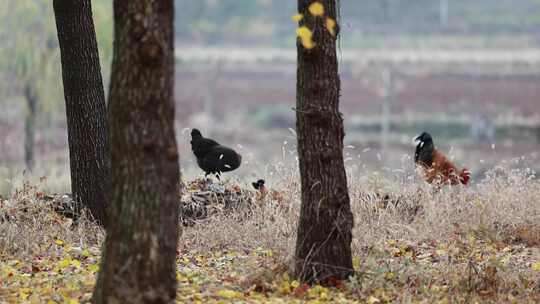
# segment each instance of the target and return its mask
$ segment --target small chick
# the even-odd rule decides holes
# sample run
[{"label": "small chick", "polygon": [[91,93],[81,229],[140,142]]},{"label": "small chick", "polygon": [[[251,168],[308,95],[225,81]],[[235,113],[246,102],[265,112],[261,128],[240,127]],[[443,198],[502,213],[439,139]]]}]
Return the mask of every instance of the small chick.
[{"label": "small chick", "polygon": [[261,179],[257,181],[252,183],[252,186],[258,191],[256,195],[256,200],[258,201],[262,201],[269,195],[270,200],[276,201],[281,204],[284,200],[283,194],[281,192],[273,190],[268,190],[265,185],[265,180]]}]

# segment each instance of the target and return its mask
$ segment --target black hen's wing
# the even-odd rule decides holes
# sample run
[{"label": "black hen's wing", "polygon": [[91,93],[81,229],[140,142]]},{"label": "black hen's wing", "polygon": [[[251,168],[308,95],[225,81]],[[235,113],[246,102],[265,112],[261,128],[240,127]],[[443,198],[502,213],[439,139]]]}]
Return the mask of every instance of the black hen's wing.
[{"label": "black hen's wing", "polygon": [[191,140],[192,151],[199,160],[199,158],[203,158],[215,147],[220,145],[215,141],[214,140],[202,137],[203,138],[196,138]]},{"label": "black hen's wing", "polygon": [[240,166],[241,162],[241,156],[233,150],[229,148],[222,146],[218,145],[213,147],[205,156],[198,161],[199,166],[207,173],[214,173],[231,171],[236,169]]}]

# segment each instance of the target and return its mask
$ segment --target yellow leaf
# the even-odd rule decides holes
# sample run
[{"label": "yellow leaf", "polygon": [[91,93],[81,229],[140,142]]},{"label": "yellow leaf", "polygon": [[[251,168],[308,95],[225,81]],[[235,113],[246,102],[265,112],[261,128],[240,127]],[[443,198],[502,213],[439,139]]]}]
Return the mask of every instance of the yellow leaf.
[{"label": "yellow leaf", "polygon": [[99,265],[95,264],[91,264],[88,266],[88,270],[93,273],[95,273],[99,271]]},{"label": "yellow leaf", "polygon": [[309,49],[310,49],[314,48],[315,44],[314,43],[311,39],[302,39],[301,42],[304,47],[304,48]]},{"label": "yellow leaf", "polygon": [[324,7],[321,3],[317,1],[318,2],[313,2],[309,7],[308,9],[310,13],[314,16],[322,16],[324,13]]},{"label": "yellow leaf", "polygon": [[537,262],[532,264],[531,266],[534,271],[540,271],[540,261]]},{"label": "yellow leaf", "polygon": [[295,280],[293,280],[290,284],[292,288],[296,289],[296,288],[300,286],[300,285],[299,281]]},{"label": "yellow leaf", "polygon": [[390,280],[394,279],[396,276],[397,275],[393,272],[386,272],[384,276],[386,278],[384,279]]},{"label": "yellow leaf", "polygon": [[56,244],[60,246],[62,246],[64,243],[64,241],[60,239],[55,239],[54,243],[55,241],[55,245]]},{"label": "yellow leaf", "polygon": [[61,260],[58,264],[58,267],[62,269],[66,268],[67,267],[71,264],[71,260],[69,259],[65,259]]},{"label": "yellow leaf", "polygon": [[79,304],[80,302],[76,299],[70,299],[66,302],[69,304]]},{"label": "yellow leaf", "polygon": [[26,300],[29,296],[29,295],[28,293],[20,292],[19,294],[19,298],[22,300]]},{"label": "yellow leaf", "polygon": [[367,302],[370,304],[380,303],[380,300],[378,298],[371,296],[369,297]]},{"label": "yellow leaf", "polygon": [[280,286],[279,288],[279,292],[284,295],[286,295],[290,293],[291,291],[291,286],[288,281],[283,281]]},{"label": "yellow leaf", "polygon": [[335,33],[336,22],[331,18],[326,18],[326,26],[327,30],[331,33],[331,35],[335,36],[336,32]]},{"label": "yellow leaf", "polygon": [[84,249],[81,254],[81,255],[85,257],[89,257],[90,256],[90,252],[86,249]]},{"label": "yellow leaf", "polygon": [[312,33],[310,29],[305,26],[304,26],[297,28],[296,32],[298,36],[299,37],[303,39],[311,39],[312,37]]},{"label": "yellow leaf", "polygon": [[434,252],[436,252],[436,254],[440,256],[443,255],[444,255],[448,253],[443,249],[438,249]]},{"label": "yellow leaf", "polygon": [[28,288],[21,288],[19,292],[19,298],[22,300],[27,300],[31,293],[31,290]]},{"label": "yellow leaf", "polygon": [[243,294],[239,292],[231,290],[219,290],[217,293],[218,296],[229,299],[239,299],[243,297]]},{"label": "yellow leaf", "polygon": [[71,263],[71,265],[77,268],[80,268],[81,264],[81,262],[77,260],[72,260]]},{"label": "yellow leaf", "polygon": [[327,300],[328,298],[328,293],[326,291],[322,291],[320,294],[320,299],[323,300]]},{"label": "yellow leaf", "polygon": [[182,282],[188,282],[188,278],[183,274],[181,273],[177,273],[176,277],[177,279],[177,281]]},{"label": "yellow leaf", "polygon": [[298,22],[302,20],[303,19],[303,15],[301,14],[296,14],[292,16],[292,20],[295,22]]},{"label": "yellow leaf", "polygon": [[302,45],[307,49],[310,49],[314,47],[314,42],[313,44],[312,37],[313,35],[310,29],[305,26],[301,26],[303,27],[298,28],[296,32],[298,36],[301,40]]},{"label": "yellow leaf", "polygon": [[358,256],[354,256],[352,262],[353,260],[353,268],[358,270],[359,269],[361,265],[361,261],[359,257]]}]

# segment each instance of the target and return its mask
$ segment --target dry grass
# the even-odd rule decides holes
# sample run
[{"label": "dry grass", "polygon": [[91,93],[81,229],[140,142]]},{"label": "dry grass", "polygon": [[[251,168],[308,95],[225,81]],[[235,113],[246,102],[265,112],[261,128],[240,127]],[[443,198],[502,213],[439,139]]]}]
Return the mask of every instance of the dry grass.
[{"label": "dry grass", "polygon": [[[352,281],[353,298],[369,299],[371,295],[384,299],[384,293],[390,299],[406,302],[418,299],[430,302],[445,299],[450,302],[489,299],[499,303],[514,300],[534,302],[540,299],[538,275],[530,266],[540,260],[540,248],[537,244],[540,219],[540,183],[529,169],[517,170],[502,166],[489,172],[486,178],[471,187],[448,188],[436,192],[412,176],[397,178],[393,181],[372,176],[368,177],[349,174],[351,204],[355,219],[352,247],[359,276]],[[274,201],[268,201],[249,218],[238,218],[227,216],[211,218],[183,231],[182,248],[199,252],[227,250],[248,251],[254,248],[268,248],[278,253],[280,263],[290,268],[296,239],[296,229],[300,205],[300,191],[295,172],[280,167],[273,175],[283,177],[274,181],[276,186],[288,200],[286,207]],[[388,195],[389,203],[380,198]],[[262,280],[257,276],[255,282]]]},{"label": "dry grass", "polygon": [[[401,182],[386,180],[375,176],[367,177],[349,175],[351,204],[355,219],[353,249],[358,253],[366,246],[378,246],[395,239],[412,242],[428,239],[446,240],[454,233],[456,225],[465,230],[479,230],[500,234],[500,238],[512,228],[525,227],[540,222],[540,184],[531,171],[498,168],[488,173],[488,178],[471,187],[455,187],[436,192],[412,176],[401,178]],[[198,225],[184,230],[183,237],[186,247],[204,250],[216,248],[234,248],[238,249],[259,247],[279,249],[287,253],[291,253],[295,241],[296,227],[300,205],[300,190],[296,173],[281,166],[273,176],[281,176],[274,181],[275,189],[280,190],[287,199],[286,208],[281,208],[284,204],[269,200],[249,218],[243,219],[227,217],[216,217],[202,222]],[[376,193],[389,195],[391,201],[398,201],[398,206],[390,204],[381,210],[382,200]],[[418,205],[422,207],[417,217],[411,217]]]},{"label": "dry grass", "polygon": [[15,191],[9,200],[0,201],[0,256],[16,257],[20,259],[31,258],[36,255],[40,255],[48,253],[54,249],[52,245],[57,239],[81,248],[96,246],[100,243],[104,236],[103,230],[87,219],[85,215],[75,225],[71,219],[65,218],[56,213],[51,202],[41,199],[45,194],[39,190],[40,186],[33,186],[25,182],[22,188]]},{"label": "dry grass", "polygon": [[[514,299],[533,302],[540,297],[540,282],[534,281],[539,275],[530,266],[540,260],[539,226],[540,220],[540,183],[528,169],[517,170],[501,166],[490,171],[486,179],[470,187],[447,188],[436,192],[413,176],[402,173],[393,180],[378,177],[378,175],[358,176],[355,169],[349,172],[351,204],[355,219],[352,244],[357,277],[348,283],[349,290],[343,293],[347,298],[366,299],[373,297],[383,302],[394,300],[408,302],[417,299],[429,302],[443,299],[457,301],[488,298],[496,302],[504,302]],[[268,199],[254,206],[249,217],[242,215],[218,215],[201,221],[191,227],[185,227],[180,242],[180,250],[188,255],[207,254],[213,252],[252,252],[256,250],[271,250],[274,266],[270,273],[256,269],[266,263],[241,266],[247,277],[236,287],[243,291],[261,284],[271,286],[272,274],[287,272],[294,252],[297,224],[300,205],[300,190],[296,171],[279,164],[266,170],[274,176],[267,186],[281,192],[286,201],[279,202]],[[39,199],[41,189],[27,185],[15,192],[10,199],[1,202],[0,210],[5,216],[0,222],[0,258],[5,259],[30,259],[37,255],[55,254],[54,242],[59,239],[80,248],[98,247],[103,239],[103,231],[83,219],[76,225],[54,213],[47,203]],[[226,186],[236,182],[225,181]]]}]

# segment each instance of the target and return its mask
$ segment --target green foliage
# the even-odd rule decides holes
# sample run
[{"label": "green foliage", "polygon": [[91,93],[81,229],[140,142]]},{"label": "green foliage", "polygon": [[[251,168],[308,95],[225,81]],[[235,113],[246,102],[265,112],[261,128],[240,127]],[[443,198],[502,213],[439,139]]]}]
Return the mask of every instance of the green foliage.
[{"label": "green foliage", "polygon": [[110,69],[113,55],[113,29],[114,29],[112,1],[108,0],[94,0],[92,3],[93,15],[99,51],[102,74],[104,81],[104,83],[106,89],[110,73]]},{"label": "green foliage", "polygon": [[51,21],[50,16],[51,9],[47,1],[26,1],[6,0],[0,10],[2,25],[0,29],[0,37],[2,37],[2,47],[0,51],[0,71],[9,75],[13,82],[6,84],[13,87],[18,91],[30,86],[34,93],[42,96],[54,89],[49,86],[46,80],[57,73],[56,65],[58,58],[53,51],[56,44],[54,25]]},{"label": "green foliage", "polygon": [[[22,97],[24,90],[31,90],[39,102],[38,111],[41,122],[50,122],[64,115],[60,55],[57,39],[57,34],[52,5],[52,1],[42,0],[29,0],[25,1],[11,0],[3,0],[0,7],[0,76],[9,80],[0,84],[0,90],[3,96],[10,96],[14,101]],[[100,55],[104,72],[108,74],[112,53],[112,1],[98,0],[93,2],[94,15],[100,50]],[[3,99],[2,103],[10,100]]]}]

